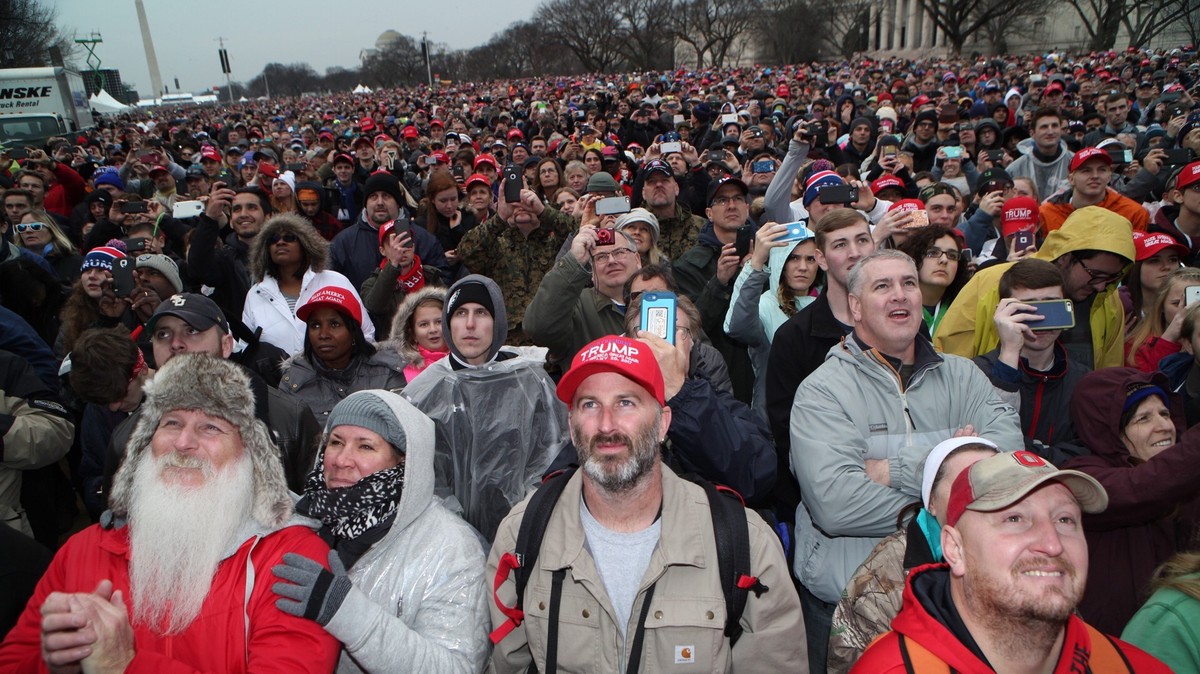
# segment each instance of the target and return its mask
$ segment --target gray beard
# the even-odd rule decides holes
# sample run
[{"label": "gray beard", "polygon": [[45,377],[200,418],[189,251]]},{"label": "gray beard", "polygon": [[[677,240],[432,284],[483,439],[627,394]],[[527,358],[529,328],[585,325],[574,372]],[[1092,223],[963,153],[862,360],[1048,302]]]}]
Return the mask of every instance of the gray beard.
[{"label": "gray beard", "polygon": [[630,448],[630,455],[622,464],[611,458],[598,459],[593,448],[601,439],[609,439],[613,437],[597,435],[586,441],[580,437],[573,425],[571,429],[572,441],[579,450],[584,474],[605,491],[612,494],[624,493],[634,488],[644,476],[650,474],[654,466],[659,460],[658,423],[661,416],[661,409],[654,422],[642,429],[636,437],[630,438],[621,434],[613,434],[625,441]]},{"label": "gray beard", "polygon": [[199,614],[206,599],[219,564],[237,542],[236,537],[249,524],[254,495],[252,462],[247,454],[218,474],[205,462],[206,485],[199,487],[184,487],[164,482],[160,474],[166,465],[189,466],[203,460],[171,453],[157,460],[147,446],[138,462],[129,508],[130,576],[133,623],[145,625],[160,635],[176,634],[185,631]]}]

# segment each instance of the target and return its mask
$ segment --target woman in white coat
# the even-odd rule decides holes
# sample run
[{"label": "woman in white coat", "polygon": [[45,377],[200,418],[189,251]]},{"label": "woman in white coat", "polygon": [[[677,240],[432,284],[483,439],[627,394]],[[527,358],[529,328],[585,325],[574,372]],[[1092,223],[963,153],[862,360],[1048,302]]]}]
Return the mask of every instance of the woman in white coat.
[{"label": "woman in white coat", "polygon": [[[243,323],[252,331],[262,330],[259,338],[293,355],[302,351],[307,325],[297,317],[296,312],[318,289],[329,286],[344,288],[361,304],[358,292],[343,274],[327,269],[329,245],[306,219],[294,214],[278,214],[268,220],[250,245],[249,260],[254,283],[248,292],[243,313]],[[367,340],[374,342],[374,327],[369,317],[364,315],[362,330]]]}]

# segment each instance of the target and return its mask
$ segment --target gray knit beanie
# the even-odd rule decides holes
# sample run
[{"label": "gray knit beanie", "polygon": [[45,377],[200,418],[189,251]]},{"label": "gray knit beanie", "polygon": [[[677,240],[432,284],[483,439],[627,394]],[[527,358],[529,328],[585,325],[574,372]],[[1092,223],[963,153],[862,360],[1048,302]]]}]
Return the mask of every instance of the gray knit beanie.
[{"label": "gray knit beanie", "polygon": [[379,395],[382,391],[367,391],[356,392],[339,402],[329,414],[325,430],[326,437],[336,427],[346,425],[362,427],[378,434],[385,440],[400,454],[405,454],[407,445],[406,435],[393,410]]}]

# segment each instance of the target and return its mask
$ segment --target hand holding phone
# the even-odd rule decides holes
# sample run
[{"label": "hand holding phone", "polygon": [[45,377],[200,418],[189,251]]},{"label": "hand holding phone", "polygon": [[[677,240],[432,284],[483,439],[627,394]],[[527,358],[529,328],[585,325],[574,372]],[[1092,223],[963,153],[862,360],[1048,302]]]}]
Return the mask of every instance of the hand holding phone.
[{"label": "hand holding phone", "polygon": [[640,296],[641,305],[640,316],[641,329],[651,333],[671,344],[675,345],[675,327],[677,299],[675,293],[668,291],[647,291]]},{"label": "hand holding phone", "polygon": [[126,298],[132,295],[136,286],[133,276],[134,262],[134,258],[129,257],[125,257],[114,261],[112,274],[113,280],[113,291],[115,296],[121,298]]}]

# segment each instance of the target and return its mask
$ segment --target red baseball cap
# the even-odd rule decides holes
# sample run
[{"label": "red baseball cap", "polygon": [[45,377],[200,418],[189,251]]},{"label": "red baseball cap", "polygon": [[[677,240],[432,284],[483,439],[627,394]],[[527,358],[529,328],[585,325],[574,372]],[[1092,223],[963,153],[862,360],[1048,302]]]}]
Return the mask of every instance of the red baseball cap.
[{"label": "red baseball cap", "polygon": [[[397,224],[396,220],[391,220],[380,226],[378,234],[379,245],[382,246],[388,234],[395,230]],[[381,262],[381,266],[386,260]]]},{"label": "red baseball cap", "polygon": [[348,289],[335,286],[327,286],[319,289],[301,306],[296,311],[296,315],[301,321],[306,321],[311,312],[320,307],[325,306],[340,310],[349,315],[361,326],[363,310],[360,303]]},{"label": "red baseball cap", "polygon": [[335,166],[339,162],[344,162],[353,165],[355,164],[355,160],[349,155],[345,153],[338,153],[334,158],[332,162]]},{"label": "red baseball cap", "polygon": [[445,126],[443,121],[435,118],[435,119],[431,120],[429,124],[430,128],[435,126],[444,128]]},{"label": "red baseball cap", "polygon": [[499,166],[495,157],[489,154],[480,154],[475,159],[473,168],[477,170],[481,164],[487,164],[493,167],[495,170],[499,171]]},{"label": "red baseball cap", "polygon": [[518,129],[512,129],[508,132],[507,137],[509,140],[516,139],[523,139],[523,133]]},{"label": "red baseball cap", "polygon": [[402,129],[401,133],[401,137],[406,139],[411,138],[419,138],[419,131],[413,126],[407,126]]},{"label": "red baseball cap", "polygon": [[660,405],[665,404],[665,386],[660,368],[649,345],[644,342],[620,336],[607,336],[596,340],[583,347],[574,357],[570,368],[557,385],[557,397],[571,407],[577,388],[591,375],[604,372],[613,372],[621,375],[640,385],[655,398]]},{"label": "red baseball cap", "polygon": [[871,191],[876,194],[882,190],[890,188],[898,188],[904,191],[905,185],[903,180],[891,174],[885,174],[871,183]]},{"label": "red baseball cap", "polygon": [[151,168],[148,175],[152,176],[157,173],[170,173],[165,167],[160,165],[156,165]]},{"label": "red baseball cap", "polygon": [[1015,196],[1005,201],[1002,206],[1001,213],[1001,226],[1002,236],[1006,237],[1019,231],[1036,229],[1039,219],[1039,206],[1037,201],[1031,197],[1025,196]]},{"label": "red baseball cap", "polygon": [[923,105],[929,104],[933,101],[926,95],[922,94],[913,99],[912,104],[915,107],[919,107]]},{"label": "red baseball cap", "polygon": [[1181,244],[1168,234],[1160,233],[1149,234],[1135,231],[1133,237],[1136,252],[1135,261],[1144,261],[1167,249],[1173,249],[1182,257],[1190,256],[1190,250],[1185,246]]},{"label": "red baseball cap", "polygon": [[464,184],[464,188],[468,189],[475,184],[482,184],[490,188],[491,184],[485,176],[475,173],[467,178]]},{"label": "red baseball cap", "polygon": [[888,211],[917,211],[925,209],[925,203],[919,199],[901,199],[891,205],[888,209]]},{"label": "red baseball cap", "polygon": [[1196,161],[1184,166],[1181,170],[1176,179],[1176,188],[1181,190],[1199,181],[1200,181],[1200,161]]},{"label": "red baseball cap", "polygon": [[1086,162],[1092,159],[1099,159],[1109,166],[1112,166],[1112,159],[1105,150],[1095,147],[1088,147],[1076,152],[1069,165],[1069,172],[1074,172]]},{"label": "red baseball cap", "polygon": [[374,130],[376,126],[375,122],[370,118],[366,118],[360,121],[360,127],[363,132],[368,132]]},{"label": "red baseball cap", "polygon": [[219,151],[214,147],[206,145],[201,150],[201,160],[210,160],[218,162],[222,161],[222,157]]},{"label": "red baseball cap", "polygon": [[430,154],[439,164],[450,164],[450,159],[448,155],[444,152],[437,151]]},{"label": "red baseball cap", "polygon": [[1064,88],[1062,84],[1056,81],[1054,81],[1047,85],[1043,91],[1043,95],[1049,95],[1055,93],[1064,93]]}]

